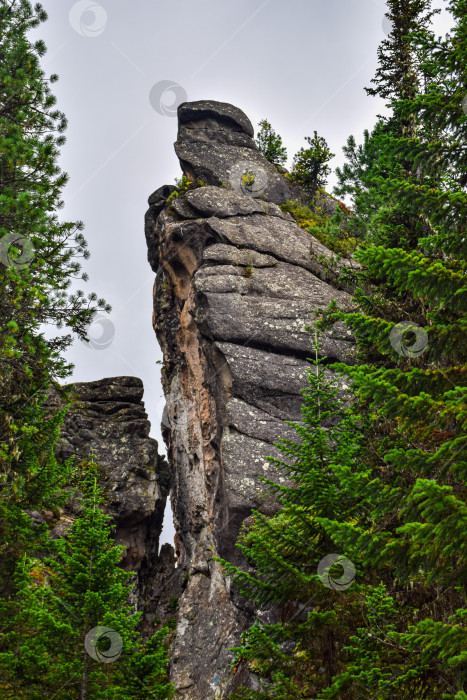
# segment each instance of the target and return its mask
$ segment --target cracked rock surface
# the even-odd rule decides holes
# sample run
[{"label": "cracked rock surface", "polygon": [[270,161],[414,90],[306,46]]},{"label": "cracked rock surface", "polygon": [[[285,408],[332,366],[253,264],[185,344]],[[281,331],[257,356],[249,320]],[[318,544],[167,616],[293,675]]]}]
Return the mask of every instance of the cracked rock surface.
[{"label": "cracked rock surface", "polygon": [[[274,443],[294,435],[283,420],[300,420],[301,391],[305,386],[314,337],[305,328],[333,298],[344,304],[349,294],[329,279],[323,260],[332,254],[313,236],[299,227],[278,205],[295,196],[286,178],[264,159],[254,144],[251,123],[238,108],[222,103],[204,101],[180,105],[176,151],[185,174],[204,184],[163,204],[171,192],[167,185],[151,195],[146,221],[147,256],[156,276],[154,291],[154,327],[164,356],[163,387],[167,403],[162,427],[171,474],[176,540],[177,567],[154,583],[158,591],[165,586],[166,594],[153,595],[155,614],[165,614],[169,588],[177,599],[175,636],[171,650],[171,678],[176,688],[176,697],[185,700],[226,698],[240,681],[229,674],[230,648],[238,642],[240,633],[251,621],[252,608],[237,599],[214,556],[220,556],[240,564],[241,557],[235,543],[241,524],[254,508],[269,512],[275,508],[266,495],[260,477],[282,479],[265,457],[280,456]],[[330,360],[352,361],[355,343],[344,327],[320,335],[321,352]],[[244,173],[256,175],[252,183],[241,180]],[[242,683],[252,686],[253,680],[243,676]]]},{"label": "cracked rock surface", "polygon": [[[74,455],[77,462],[88,459],[93,455],[101,473],[100,484],[107,496],[106,510],[112,516],[116,526],[115,535],[116,543],[124,545],[123,566],[128,570],[136,571],[138,578],[138,587],[141,587],[140,575],[157,556],[159,539],[166,500],[170,486],[170,475],[165,458],[159,455],[157,441],[149,437],[150,426],[144,406],[142,381],[135,377],[113,377],[97,381],[68,385],[64,390],[70,390],[71,403],[60,432],[58,458],[65,460]],[[65,402],[61,392],[55,390],[50,398],[50,403],[56,406]],[[66,517],[63,523],[59,522],[57,528],[66,527]]]}]

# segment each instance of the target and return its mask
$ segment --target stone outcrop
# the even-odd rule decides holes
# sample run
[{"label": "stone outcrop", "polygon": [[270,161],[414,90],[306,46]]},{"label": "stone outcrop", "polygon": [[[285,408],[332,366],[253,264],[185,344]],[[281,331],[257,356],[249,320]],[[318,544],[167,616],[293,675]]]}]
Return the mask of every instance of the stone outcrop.
[{"label": "stone outcrop", "polygon": [[231,186],[241,192],[249,184],[242,179],[246,169],[255,173],[255,182],[249,183],[255,196],[261,195],[267,200],[279,204],[292,198],[292,190],[286,179],[279,174],[273,165],[264,159],[258,150],[253,138],[254,132],[251,122],[241,110],[231,105],[212,101],[201,101],[181,104],[178,110],[179,130],[175,150],[185,174],[194,180],[198,179],[209,185],[222,186]]},{"label": "stone outcrop", "polygon": [[[139,575],[138,586],[142,588],[141,572],[146,570],[158,555],[158,547],[165,505],[170,486],[170,476],[165,458],[159,455],[157,442],[149,436],[150,426],[142,400],[143,386],[141,380],[134,377],[115,377],[86,383],[75,383],[54,392],[50,399],[50,404],[58,407],[69,400],[70,407],[61,430],[58,455],[62,460],[74,456],[77,463],[89,460],[92,455],[99,466],[100,483],[107,495],[106,510],[113,518],[116,526],[115,535],[116,543],[125,545],[123,565],[126,569],[134,571]],[[57,534],[65,530],[73,514],[73,502],[65,515],[56,526]]]},{"label": "stone outcrop", "polygon": [[[244,113],[231,105],[209,101],[182,104],[179,108],[179,131],[175,149],[185,174],[202,186],[175,197],[171,186],[160,187],[150,198],[145,227],[149,261],[156,275],[154,290],[154,326],[164,357],[162,380],[167,404],[162,423],[172,478],[172,500],[176,530],[176,570],[168,548],[153,575],[152,613],[165,617],[169,592],[177,602],[175,638],[171,649],[171,678],[177,688],[176,697],[187,700],[227,697],[238,680],[231,681],[229,648],[238,642],[240,632],[251,620],[251,609],[235,597],[215,556],[240,563],[240,553],[234,544],[241,524],[254,507],[267,511],[275,506],[265,494],[261,476],[283,479],[264,457],[280,455],[274,443],[292,435],[283,420],[300,420],[301,395],[312,350],[312,337],[305,327],[333,299],[346,301],[348,294],[331,282],[324,262],[332,254],[277,205],[297,196],[286,178],[260,154],[254,142],[252,125]],[[350,360],[353,355],[352,339],[344,327],[320,336],[321,351],[329,360]]]}]

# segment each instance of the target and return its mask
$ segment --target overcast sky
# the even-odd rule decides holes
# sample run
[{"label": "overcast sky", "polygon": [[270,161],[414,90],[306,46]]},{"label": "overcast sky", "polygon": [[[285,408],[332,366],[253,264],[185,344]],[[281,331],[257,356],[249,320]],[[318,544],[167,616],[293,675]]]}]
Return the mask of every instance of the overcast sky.
[{"label": "overcast sky", "polygon": [[[173,148],[177,130],[176,105],[184,100],[212,99],[231,103],[243,109],[255,126],[265,117],[282,136],[290,159],[314,130],[326,138],[334,154],[332,167],[342,164],[342,147],[351,133],[359,139],[364,129],[371,127],[384,105],[364,92],[375,72],[377,47],[387,31],[384,0],[176,0],[107,0],[100,3],[89,0],[41,0],[50,19],[36,31],[49,47],[42,65],[47,73],[58,73],[61,79],[53,87],[60,108],[68,117],[69,125],[60,163],[71,179],[64,192],[64,220],[83,220],[91,257],[84,265],[91,279],[82,288],[104,297],[114,309],[106,321],[98,320],[90,331],[94,347],[76,341],[67,358],[75,364],[74,381],[88,381],[116,375],[134,375],[144,379],[146,408],[161,452],[165,450],[159,431],[164,403],[157,360],[163,358],[151,325],[153,273],[147,262],[143,220],[149,194],[164,184],[172,184],[181,173]],[[444,33],[450,25],[444,16],[437,21],[437,30]],[[171,528],[168,522],[163,539],[171,539]],[[437,0],[435,7],[444,7],[444,0]]]}]

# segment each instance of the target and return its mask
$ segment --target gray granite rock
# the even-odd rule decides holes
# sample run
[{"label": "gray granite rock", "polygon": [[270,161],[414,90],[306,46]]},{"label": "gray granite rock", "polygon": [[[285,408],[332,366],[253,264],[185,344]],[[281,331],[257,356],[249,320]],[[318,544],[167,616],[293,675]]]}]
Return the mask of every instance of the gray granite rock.
[{"label": "gray granite rock", "polygon": [[196,188],[186,193],[185,198],[191,207],[193,214],[187,218],[213,217],[226,218],[258,213],[287,218],[278,206],[271,202],[266,202],[249,197],[244,193],[229,189],[225,191],[221,188],[210,186]]},{"label": "gray granite rock", "polygon": [[207,219],[206,223],[214,234],[221,240],[241,248],[248,248],[273,255],[278,259],[304,268],[309,270],[322,279],[326,280],[330,278],[320,258],[331,259],[333,256],[327,248],[309,233],[298,226],[295,222],[277,217],[268,217],[265,221],[265,215],[254,214],[250,216],[236,217],[225,219],[214,217]]},{"label": "gray granite rock", "polygon": [[[207,262],[223,263],[227,265],[235,265],[235,275],[243,274],[241,268],[246,267],[262,268],[265,267],[275,267],[278,263],[274,257],[259,253],[253,250],[239,249],[234,246],[230,246],[225,244],[215,244],[210,246],[203,251],[203,260]],[[216,268],[206,268],[206,272],[217,274]],[[229,268],[218,267],[220,274],[225,269],[229,275]],[[201,273],[198,279],[198,283],[201,284]]]},{"label": "gray granite rock", "polygon": [[243,111],[231,104],[207,100],[199,101],[182,103],[178,109],[178,117],[179,125],[182,126],[205,119],[211,119],[220,120],[233,131],[243,133],[253,138],[254,132],[253,126],[250,121]]},{"label": "gray granite rock", "polygon": [[148,261],[153,269],[157,269],[157,246],[152,236],[152,232],[156,221],[159,215],[164,208],[168,198],[177,188],[171,185],[164,185],[156,190],[148,199],[149,208],[145,215],[145,233],[148,252]]},{"label": "gray granite rock", "polygon": [[[220,556],[239,563],[242,554],[234,545],[241,525],[255,507],[270,513],[278,506],[260,478],[285,479],[266,458],[280,456],[276,443],[295,434],[284,420],[299,420],[313,337],[305,328],[333,298],[344,304],[350,299],[322,262],[333,258],[330,251],[277,207],[293,194],[286,179],[260,155],[252,139],[251,124],[240,110],[227,104],[203,101],[179,106],[179,134],[175,147],[184,171],[194,179],[199,178],[206,184],[181,195],[152,219],[146,231],[152,266],[157,274],[154,297],[154,327],[165,358],[162,380],[167,405],[162,428],[173,479],[172,500],[176,530],[177,569],[147,577],[146,595],[156,616],[167,617],[168,590],[178,597],[177,622],[171,654],[171,677],[177,689],[175,697],[185,700],[227,698],[237,682],[229,674],[230,650],[252,618],[252,609],[235,596],[213,556]],[[351,362],[354,354],[353,336],[344,327],[320,335],[321,355]],[[252,677],[242,672],[242,683],[252,686]],[[241,183],[241,176],[248,172],[256,177]]]},{"label": "gray granite rock", "polygon": [[[143,385],[140,379],[133,377],[114,377],[93,382],[77,383],[63,388],[71,395],[71,404],[61,429],[58,454],[61,459],[67,459],[73,456],[77,461],[87,460],[93,455],[102,475],[100,483],[107,495],[107,510],[114,520],[116,527],[116,542],[125,546],[123,565],[128,569],[138,572],[144,560],[158,554],[158,542],[166,500],[170,486],[170,476],[167,462],[158,452],[157,442],[149,436],[150,424],[142,401]],[[59,404],[66,400],[62,390],[51,396],[51,403]],[[73,509],[67,515],[73,517]]]},{"label": "gray granite rock", "polygon": [[209,185],[230,187],[237,191],[255,198],[259,198],[278,204],[292,198],[292,190],[286,178],[260,154],[253,139],[253,130],[250,122],[244,113],[228,104],[212,101],[200,101],[193,103],[184,103],[178,108],[179,120],[179,129],[175,150],[184,173],[194,180],[199,179]]}]

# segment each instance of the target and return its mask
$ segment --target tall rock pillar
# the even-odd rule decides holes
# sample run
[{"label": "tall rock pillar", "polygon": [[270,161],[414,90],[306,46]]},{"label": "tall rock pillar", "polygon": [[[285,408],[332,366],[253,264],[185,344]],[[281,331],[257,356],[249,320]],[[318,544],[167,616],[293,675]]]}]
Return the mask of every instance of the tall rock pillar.
[{"label": "tall rock pillar", "polygon": [[[175,149],[184,173],[199,186],[175,197],[173,186],[163,186],[151,195],[146,220],[148,259],[156,275],[154,290],[154,326],[164,357],[162,379],[166,400],[163,428],[172,478],[172,500],[176,530],[177,579],[179,587],[175,636],[171,653],[171,677],[177,689],[176,697],[191,700],[226,697],[232,688],[229,651],[251,618],[247,607],[239,605],[215,557],[241,561],[235,543],[241,524],[254,507],[266,511],[274,506],[265,494],[260,476],[279,478],[265,456],[280,456],[273,443],[289,435],[284,421],[300,418],[301,397],[313,340],[304,327],[314,319],[314,311],[325,308],[333,298],[343,300],[347,292],[335,288],[327,279],[321,256],[329,257],[329,251],[277,206],[296,196],[287,180],[259,152],[254,141],[252,124],[241,110],[231,105],[209,101],[185,103],[179,107],[179,130]],[[321,350],[330,360],[347,359],[352,353],[352,341],[344,330],[321,336]]]}]

